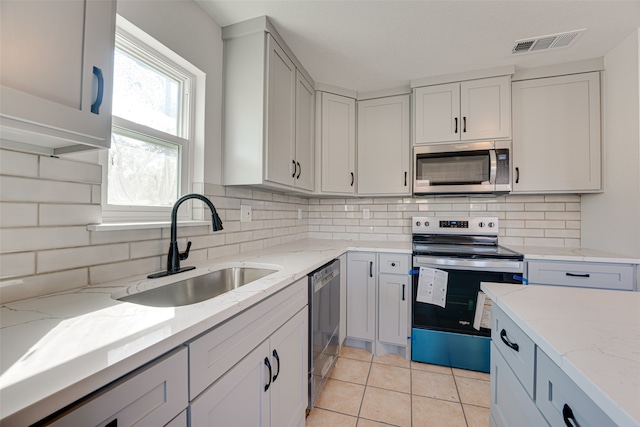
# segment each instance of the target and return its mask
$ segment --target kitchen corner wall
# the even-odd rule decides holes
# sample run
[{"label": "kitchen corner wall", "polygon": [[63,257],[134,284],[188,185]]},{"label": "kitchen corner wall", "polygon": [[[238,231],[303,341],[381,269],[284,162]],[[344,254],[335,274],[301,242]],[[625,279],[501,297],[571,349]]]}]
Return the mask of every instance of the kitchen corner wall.
[{"label": "kitchen corner wall", "polygon": [[[499,241],[501,245],[528,246],[563,246],[576,247],[580,246],[580,195],[508,195],[493,197],[445,197],[407,198],[311,199],[309,203],[309,237],[314,238],[329,239],[403,241],[411,241],[411,217],[416,216],[494,216],[499,218]],[[363,209],[369,209],[369,219],[364,219]]]},{"label": "kitchen corner wall", "polygon": [[[0,154],[0,302],[4,303],[128,277],[164,270],[169,242],[169,227],[162,228],[110,231],[87,231],[87,224],[101,223],[101,166],[93,162],[56,158],[1,149]],[[187,238],[193,242],[189,262],[212,260],[223,256],[256,250],[309,237],[325,239],[410,241],[410,218],[416,215],[452,215],[497,216],[500,220],[500,244],[507,245],[580,246],[580,197],[575,195],[530,196],[411,198],[304,198],[254,189],[205,184],[203,192],[212,200],[224,223],[224,231],[212,232],[210,226],[182,227],[178,230],[180,248],[185,249]],[[252,206],[252,222],[240,222],[240,205]],[[193,214],[198,217],[202,209],[196,201]],[[370,219],[363,219],[363,209],[370,209]],[[299,208],[304,219],[297,219]]]}]

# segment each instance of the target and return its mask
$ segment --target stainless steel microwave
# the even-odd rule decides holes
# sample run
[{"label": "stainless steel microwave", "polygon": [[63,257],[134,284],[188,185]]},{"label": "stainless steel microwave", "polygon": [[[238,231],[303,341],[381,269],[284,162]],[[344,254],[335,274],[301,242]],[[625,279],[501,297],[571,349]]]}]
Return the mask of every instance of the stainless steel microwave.
[{"label": "stainless steel microwave", "polygon": [[414,195],[455,194],[504,194],[510,192],[512,188],[510,166],[511,140],[500,140],[498,141],[482,141],[418,146],[414,146]]}]

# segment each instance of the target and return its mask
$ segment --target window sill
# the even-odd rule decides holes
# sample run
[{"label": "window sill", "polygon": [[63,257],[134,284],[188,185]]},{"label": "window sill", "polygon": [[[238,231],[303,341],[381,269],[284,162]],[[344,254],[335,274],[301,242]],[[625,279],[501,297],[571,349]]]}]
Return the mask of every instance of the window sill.
[{"label": "window sill", "polygon": [[[168,221],[157,221],[153,222],[143,222],[113,223],[91,224],[87,225],[87,230],[94,232],[131,230],[152,229],[170,228],[172,222]],[[206,226],[211,225],[211,221],[177,221],[177,227],[181,228],[185,227]]]}]

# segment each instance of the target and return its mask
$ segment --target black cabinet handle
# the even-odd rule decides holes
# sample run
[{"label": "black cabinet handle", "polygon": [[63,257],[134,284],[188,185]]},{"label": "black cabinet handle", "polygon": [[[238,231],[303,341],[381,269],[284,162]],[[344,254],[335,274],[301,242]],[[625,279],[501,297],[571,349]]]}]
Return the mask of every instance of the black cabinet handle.
[{"label": "black cabinet handle", "polygon": [[277,362],[277,369],[276,373],[273,377],[273,382],[275,382],[279,374],[280,368],[280,361],[279,356],[276,350],[274,349],[272,353]]},{"label": "black cabinet handle", "polygon": [[404,185],[406,188],[407,184],[407,174],[408,174],[406,170],[404,173]]},{"label": "black cabinet handle", "polygon": [[463,117],[463,132],[466,133],[466,117]]},{"label": "black cabinet handle", "polygon": [[298,168],[298,172],[296,178],[297,179],[299,179],[301,174],[301,166],[299,162],[296,162]]},{"label": "black cabinet handle", "polygon": [[508,340],[507,335],[506,329],[502,329],[500,333],[500,337],[504,344],[505,344],[510,348],[517,352],[519,351],[519,345]]},{"label": "black cabinet handle", "polygon": [[403,283],[402,288],[402,301],[405,301],[405,286]]},{"label": "black cabinet handle", "polygon": [[94,66],[93,69],[93,74],[96,76],[98,84],[96,100],[90,107],[91,113],[95,114],[99,114],[99,110],[101,105],[103,101],[104,91],[104,77],[101,69]]},{"label": "black cabinet handle", "polygon": [[104,425],[106,426],[103,427],[117,427],[118,423],[117,422],[117,418],[115,419],[110,422]]},{"label": "black cabinet handle", "polygon": [[587,273],[581,274],[566,272],[566,276],[572,277],[589,278],[590,276],[591,275]]},{"label": "black cabinet handle", "polygon": [[516,178],[515,182],[518,183],[519,183],[519,167],[517,167],[515,168],[516,174]]},{"label": "black cabinet handle", "polygon": [[295,178],[296,172],[296,164],[295,160],[292,160],[293,168],[292,178]]},{"label": "black cabinet handle", "polygon": [[393,261],[391,264],[392,267],[395,267],[396,265],[395,261],[394,263]]},{"label": "black cabinet handle", "polygon": [[373,262],[368,263],[370,264],[370,277],[373,277],[373,272],[372,268],[373,266]]},{"label": "black cabinet handle", "polygon": [[562,412],[564,422],[567,427],[580,427],[576,420],[571,408],[566,404],[564,404]]},{"label": "black cabinet handle", "polygon": [[350,173],[351,177],[351,182],[350,186],[353,186],[354,184],[354,173],[352,172]]},{"label": "black cabinet handle", "polygon": [[269,381],[264,387],[264,391],[266,392],[269,388],[271,384],[272,380],[272,370],[271,365],[268,358],[266,357],[265,356],[264,362],[267,367],[268,367],[269,371]]},{"label": "black cabinet handle", "polygon": [[454,133],[458,133],[458,119],[457,117],[453,120],[455,120],[455,129]]}]

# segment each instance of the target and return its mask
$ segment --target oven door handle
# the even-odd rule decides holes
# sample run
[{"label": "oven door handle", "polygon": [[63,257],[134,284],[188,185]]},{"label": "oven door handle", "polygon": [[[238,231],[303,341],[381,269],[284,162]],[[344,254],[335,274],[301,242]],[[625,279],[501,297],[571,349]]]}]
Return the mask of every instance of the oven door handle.
[{"label": "oven door handle", "polygon": [[489,180],[490,184],[494,185],[496,184],[497,170],[497,161],[496,150],[492,149],[490,151],[489,149],[490,165],[490,176]]},{"label": "oven door handle", "polygon": [[414,267],[427,266],[433,266],[450,268],[455,269],[467,269],[472,268],[477,269],[490,268],[494,271],[501,270],[505,272],[522,272],[522,262],[518,261],[496,260],[475,260],[457,259],[422,256],[414,256]]}]

